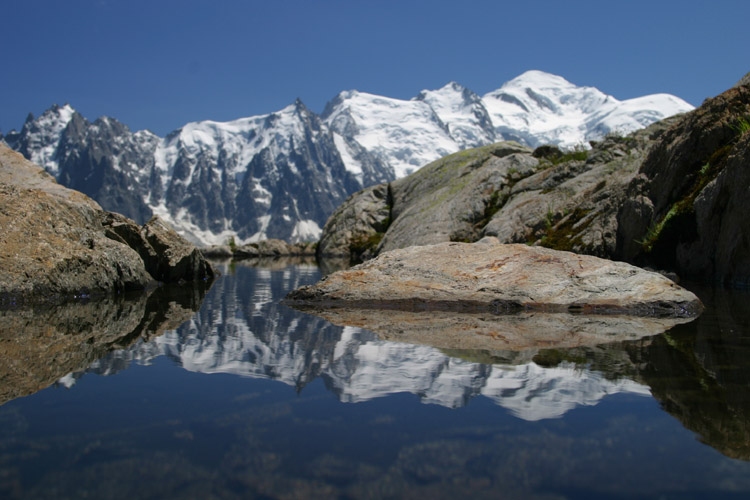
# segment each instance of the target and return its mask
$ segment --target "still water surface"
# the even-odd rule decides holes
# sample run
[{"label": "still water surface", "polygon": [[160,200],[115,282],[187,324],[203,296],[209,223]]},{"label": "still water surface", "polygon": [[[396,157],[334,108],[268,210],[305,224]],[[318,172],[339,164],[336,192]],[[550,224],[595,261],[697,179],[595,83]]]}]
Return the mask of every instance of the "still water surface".
[{"label": "still water surface", "polygon": [[314,265],[275,265],[259,267],[238,265],[228,269],[201,300],[200,292],[161,293],[147,298],[48,311],[1,313],[0,412],[0,498],[118,499],[371,498],[749,498],[750,479],[750,294],[696,289],[709,308],[700,319],[651,338],[569,349],[459,350],[381,340],[374,332],[339,326],[278,304],[290,289],[319,280],[320,272]]}]

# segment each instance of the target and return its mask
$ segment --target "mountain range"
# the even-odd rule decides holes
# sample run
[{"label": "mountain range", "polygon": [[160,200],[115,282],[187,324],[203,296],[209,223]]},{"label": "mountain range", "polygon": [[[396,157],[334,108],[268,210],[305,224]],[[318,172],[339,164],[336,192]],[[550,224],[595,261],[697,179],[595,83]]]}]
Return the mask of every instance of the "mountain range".
[{"label": "mountain range", "polygon": [[162,138],[146,130],[133,132],[114,118],[102,117],[91,123],[69,105],[51,107],[37,118],[30,114],[20,131],[11,131],[0,139],[52,174],[62,184],[90,195],[107,210],[119,212],[142,223],[157,214],[193,243],[204,245],[225,243],[230,237],[240,244],[274,237],[294,242],[317,240],[327,218],[349,195],[368,186],[400,178],[441,157],[460,150],[510,139],[531,147],[549,143],[565,148],[583,146],[608,134],[624,134],[694,107],[673,95],[658,94],[621,101],[592,87],[578,87],[561,77],[538,71],[528,71],[482,97],[453,81],[439,90],[424,90],[411,100],[394,99],[351,90],[339,93],[318,116],[299,100],[277,112],[225,122],[204,121],[189,123]]}]

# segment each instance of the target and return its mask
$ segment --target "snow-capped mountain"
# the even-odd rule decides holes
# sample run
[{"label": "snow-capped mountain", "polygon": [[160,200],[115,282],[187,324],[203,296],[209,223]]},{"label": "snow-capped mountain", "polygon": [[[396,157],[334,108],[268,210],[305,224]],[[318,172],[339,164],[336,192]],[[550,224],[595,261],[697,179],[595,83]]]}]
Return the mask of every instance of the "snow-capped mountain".
[{"label": "snow-capped mountain", "polygon": [[36,119],[30,115],[20,132],[12,131],[3,140],[30,159],[44,167],[62,183],[90,195],[104,207],[144,223],[153,213],[162,217],[187,238],[199,244],[221,244],[233,235],[240,243],[272,238],[300,241],[317,239],[328,216],[349,194],[368,186],[406,175],[428,163],[456,151],[501,140],[515,140],[533,147],[545,143],[574,147],[612,132],[626,133],[673,114],[693,109],[689,104],[673,96],[660,94],[620,101],[591,87],[577,87],[561,77],[531,70],[482,97],[454,82],[434,91],[424,90],[411,100],[400,100],[354,91],[342,92],[330,102],[320,116],[308,110],[300,100],[275,113],[224,122],[207,121],[190,123],[162,138],[147,131],[133,132],[113,118],[101,118],[91,123],[69,106],[53,106]]},{"label": "snow-capped mountain", "polygon": [[[477,397],[488,398],[517,417],[531,421],[560,417],[576,407],[595,405],[608,395],[619,393],[649,395],[649,388],[626,378],[615,379],[573,363],[563,362],[553,367],[541,366],[531,360],[536,352],[494,352],[498,362],[491,364],[478,363],[450,356],[435,347],[387,341],[368,331],[350,327],[338,327],[318,317],[295,312],[278,303],[288,289],[316,281],[320,275],[316,267],[291,267],[280,270],[239,267],[234,276],[226,276],[215,284],[204,299],[200,312],[178,329],[145,342],[141,341],[126,349],[113,352],[92,364],[87,371],[104,375],[112,374],[124,369],[131,363],[148,364],[157,357],[166,356],[186,370],[201,373],[220,373],[276,380],[299,389],[319,377],[342,402],[357,403],[398,393],[415,394],[423,403],[455,408],[464,406]],[[82,373],[65,376],[60,382],[70,387]]]},{"label": "snow-capped mountain", "polygon": [[491,117],[498,139],[514,140],[533,147],[544,144],[553,144],[568,148],[587,144],[589,140],[599,139],[609,133],[626,134],[672,115],[692,110],[693,106],[673,95],[659,94],[621,101],[592,87],[579,87],[558,76],[538,71],[528,71],[485,95],[483,101]]}]

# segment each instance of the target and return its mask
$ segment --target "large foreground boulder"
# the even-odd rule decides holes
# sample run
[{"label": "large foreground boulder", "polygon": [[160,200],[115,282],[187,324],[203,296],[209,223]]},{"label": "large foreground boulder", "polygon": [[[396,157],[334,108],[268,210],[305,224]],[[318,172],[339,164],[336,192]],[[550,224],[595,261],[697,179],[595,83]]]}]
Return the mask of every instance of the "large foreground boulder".
[{"label": "large foreground boulder", "polygon": [[348,270],[336,272],[317,283],[291,292],[286,299],[292,305],[313,305],[319,307],[345,307],[441,310],[502,313],[522,310],[530,311],[621,314],[688,317],[698,315],[702,310],[702,304],[696,296],[657,273],[646,271],[625,263],[524,245],[500,245],[495,238],[488,238],[477,244],[447,243],[395,250]]},{"label": "large foreground boulder", "polygon": [[[28,161],[21,155],[0,143],[0,306],[32,302],[59,301],[74,297],[146,288],[156,281],[194,280],[214,277],[213,269],[179,237],[165,236],[169,230],[155,224],[142,228],[124,217],[104,212],[96,202],[81,193],[61,186],[41,168]],[[136,232],[142,232],[160,264],[154,266],[145,264],[143,242],[136,238],[125,240],[112,230],[111,220],[137,228]]]}]

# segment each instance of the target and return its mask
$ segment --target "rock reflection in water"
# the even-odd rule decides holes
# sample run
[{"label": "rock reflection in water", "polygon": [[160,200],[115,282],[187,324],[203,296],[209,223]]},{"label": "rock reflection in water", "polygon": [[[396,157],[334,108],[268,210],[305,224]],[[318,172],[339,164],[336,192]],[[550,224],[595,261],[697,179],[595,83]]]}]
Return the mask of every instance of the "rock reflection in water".
[{"label": "rock reflection in water", "polygon": [[697,293],[710,308],[709,313],[690,324],[678,327],[638,348],[629,345],[627,350],[635,366],[639,366],[636,379],[650,386],[653,395],[665,410],[677,418],[687,428],[697,433],[702,441],[730,457],[750,461],[750,292],[745,291],[698,288]]},{"label": "rock reflection in water", "polygon": [[531,312],[505,314],[448,312],[439,310],[429,311],[415,311],[376,309],[303,307],[299,310],[322,317],[334,324],[359,327],[375,332],[381,339],[421,344],[450,349],[482,349],[518,351],[551,347],[568,348],[637,339],[660,334],[678,324],[690,322],[692,318],[670,318],[606,315]]},{"label": "rock reflection in water", "polygon": [[195,285],[181,286],[172,285],[156,288],[146,292],[104,298],[92,301],[0,311],[0,405],[14,398],[28,395],[43,389],[69,373],[86,369],[93,362],[115,349],[126,348],[138,339],[147,339],[168,329],[175,329],[198,310],[205,292],[205,283]]}]

